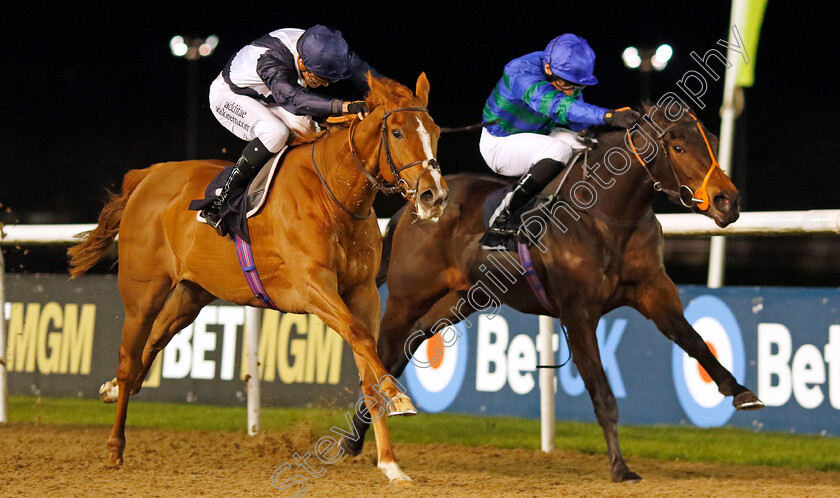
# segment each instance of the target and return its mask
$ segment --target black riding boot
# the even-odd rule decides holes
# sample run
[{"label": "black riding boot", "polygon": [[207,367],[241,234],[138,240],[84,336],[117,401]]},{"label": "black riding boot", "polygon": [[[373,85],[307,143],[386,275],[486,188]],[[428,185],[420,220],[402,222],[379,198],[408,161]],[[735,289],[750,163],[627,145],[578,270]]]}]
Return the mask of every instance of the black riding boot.
[{"label": "black riding boot", "polygon": [[565,167],[564,163],[551,159],[542,159],[533,165],[527,174],[522,177],[509,195],[503,201],[503,206],[480,241],[484,249],[495,250],[504,250],[505,242],[508,237],[515,234],[515,228],[508,226],[511,216],[524,206],[532,197],[540,192]]},{"label": "black riding boot", "polygon": [[273,154],[263,144],[257,137],[247,145],[230,174],[223,188],[213,203],[206,208],[201,213],[209,225],[216,229],[217,233],[221,236],[225,236],[227,231],[220,214],[221,209],[228,197],[231,190],[240,189],[246,187],[251,179],[255,177],[261,168]]}]

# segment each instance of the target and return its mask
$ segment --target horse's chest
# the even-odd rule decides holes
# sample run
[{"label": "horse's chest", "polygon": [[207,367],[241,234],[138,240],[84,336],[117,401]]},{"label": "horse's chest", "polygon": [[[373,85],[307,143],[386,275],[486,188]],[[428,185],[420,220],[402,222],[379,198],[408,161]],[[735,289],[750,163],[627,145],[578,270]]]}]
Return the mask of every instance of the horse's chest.
[{"label": "horse's chest", "polygon": [[619,284],[624,262],[622,256],[614,251],[593,249],[587,250],[576,248],[556,253],[556,266],[566,282],[579,290],[585,289],[590,295],[608,296]]},{"label": "horse's chest", "polygon": [[339,281],[343,286],[350,287],[374,279],[378,268],[378,251],[374,244],[353,239],[346,239],[333,246],[333,260]]}]

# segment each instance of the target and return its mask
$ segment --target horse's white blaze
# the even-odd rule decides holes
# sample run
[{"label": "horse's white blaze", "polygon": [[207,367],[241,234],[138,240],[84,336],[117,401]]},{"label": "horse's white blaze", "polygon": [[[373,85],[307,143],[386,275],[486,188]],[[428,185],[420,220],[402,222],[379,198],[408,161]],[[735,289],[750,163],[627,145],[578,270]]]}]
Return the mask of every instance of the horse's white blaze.
[{"label": "horse's white blaze", "polygon": [[[432,169],[430,161],[434,159],[431,142],[431,137],[419,117],[416,119],[418,123],[418,134],[420,138],[426,158],[424,162],[424,167],[428,170],[435,184],[437,192],[440,193],[443,189],[441,182],[441,173],[436,169]],[[433,222],[438,222],[439,216],[433,216],[419,201],[417,202],[418,214],[421,219],[429,220]]]},{"label": "horse's white blaze", "polygon": [[405,474],[400,468],[396,462],[378,462],[378,467],[386,476],[391,482],[396,481],[411,481],[410,477]]},{"label": "horse's white blaze", "polygon": [[[418,133],[420,137],[427,160],[424,164],[426,168],[430,168],[428,160],[434,159],[434,156],[431,145],[431,136],[425,128],[418,116],[417,118],[418,124]],[[438,191],[442,191],[441,180],[441,176],[439,170],[433,170],[430,172]]]},{"label": "horse's white blaze", "polygon": [[438,190],[442,190],[441,179],[441,175],[439,171],[435,169],[430,172],[431,175],[435,183]]},{"label": "horse's white blaze", "polygon": [[416,118],[418,125],[418,133],[421,139],[421,142],[427,159],[433,159],[433,154],[431,144],[431,139],[430,135],[423,125],[421,120],[417,116]]}]

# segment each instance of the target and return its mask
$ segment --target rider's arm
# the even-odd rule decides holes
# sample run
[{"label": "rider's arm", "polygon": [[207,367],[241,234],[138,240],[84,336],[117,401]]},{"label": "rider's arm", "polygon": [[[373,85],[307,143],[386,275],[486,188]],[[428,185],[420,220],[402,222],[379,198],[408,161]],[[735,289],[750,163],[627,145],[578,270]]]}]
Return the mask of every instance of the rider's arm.
[{"label": "rider's arm", "polygon": [[604,125],[603,117],[606,113],[607,109],[584,102],[575,96],[568,96],[557,90],[541,75],[521,74],[511,78],[512,89],[534,111],[549,117],[560,125],[568,126],[573,129],[594,125]]},{"label": "rider's arm", "polygon": [[598,125],[605,124],[604,117],[608,110],[604,108],[584,102],[581,97],[566,97],[575,99],[568,109],[565,116],[570,128],[576,131],[578,131],[592,125]]},{"label": "rider's arm", "polygon": [[355,53],[351,51],[350,58],[350,62],[351,74],[350,79],[359,90],[366,93],[370,90],[367,82],[367,73],[370,72],[375,77],[379,77],[382,75]]}]

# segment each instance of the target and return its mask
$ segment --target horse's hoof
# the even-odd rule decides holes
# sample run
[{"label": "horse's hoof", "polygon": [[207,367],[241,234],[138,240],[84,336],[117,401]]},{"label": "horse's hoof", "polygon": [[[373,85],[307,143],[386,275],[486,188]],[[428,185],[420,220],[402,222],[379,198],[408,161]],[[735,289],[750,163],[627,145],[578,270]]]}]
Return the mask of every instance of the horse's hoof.
[{"label": "horse's hoof", "polygon": [[631,484],[635,484],[639,483],[642,479],[639,475],[634,472],[629,471],[622,477],[621,483]]},{"label": "horse's hoof", "polygon": [[416,408],[414,406],[409,397],[402,393],[398,393],[393,399],[392,397],[388,405],[388,416],[412,416],[417,414]]},{"label": "horse's hoof", "polygon": [[413,481],[410,477],[406,476],[405,478],[401,479],[395,479],[390,481],[390,484],[397,487],[409,487],[414,485]]},{"label": "horse's hoof", "polygon": [[118,401],[119,387],[116,378],[106,382],[100,387],[99,392],[99,396],[101,401],[105,403],[114,403]]},{"label": "horse's hoof", "polygon": [[632,471],[626,470],[627,471],[617,474],[613,474],[612,479],[614,483],[634,484],[638,483],[643,479],[639,475]]},{"label": "horse's hoof", "polygon": [[355,456],[359,455],[362,451],[364,445],[364,441],[362,437],[358,437],[359,441],[351,441],[346,437],[342,437],[339,444],[345,455],[350,456]]},{"label": "horse's hoof", "polygon": [[109,459],[111,464],[117,467],[121,467],[124,464],[123,453],[125,443],[118,440],[109,440],[107,445],[109,452]]},{"label": "horse's hoof", "polygon": [[404,473],[396,462],[379,463],[377,466],[386,476],[389,480],[389,484],[401,487],[413,485],[411,478]]},{"label": "horse's hoof", "polygon": [[757,397],[754,393],[748,390],[736,395],[733,399],[733,406],[739,410],[756,410],[764,408],[765,404],[760,400]]}]

